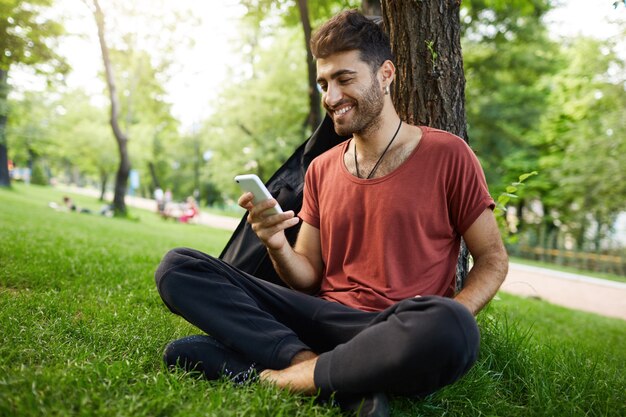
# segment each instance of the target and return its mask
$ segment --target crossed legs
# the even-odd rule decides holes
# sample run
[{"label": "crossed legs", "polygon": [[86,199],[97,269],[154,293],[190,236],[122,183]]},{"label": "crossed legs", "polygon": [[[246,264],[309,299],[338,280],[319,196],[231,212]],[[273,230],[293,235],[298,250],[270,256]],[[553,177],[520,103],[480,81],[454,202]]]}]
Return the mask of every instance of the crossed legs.
[{"label": "crossed legs", "polygon": [[175,249],[167,254],[156,273],[157,286],[164,301],[169,308],[240,355],[261,365],[261,379],[295,391],[314,394],[319,390],[323,392],[367,393],[383,391],[404,394],[428,394],[456,380],[470,368],[477,356],[479,337],[477,326],[469,311],[455,301],[439,297],[425,297],[404,300],[381,313],[364,312],[306,295],[254,278],[212,257],[190,249]]}]

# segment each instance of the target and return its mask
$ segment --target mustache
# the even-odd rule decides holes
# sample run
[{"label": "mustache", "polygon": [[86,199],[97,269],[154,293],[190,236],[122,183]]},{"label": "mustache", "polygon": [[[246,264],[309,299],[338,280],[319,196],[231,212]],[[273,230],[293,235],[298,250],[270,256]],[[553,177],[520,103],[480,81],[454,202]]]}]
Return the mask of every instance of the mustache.
[{"label": "mustache", "polygon": [[355,104],[354,101],[350,100],[346,100],[344,99],[337,103],[332,106],[330,106],[325,103],[323,104],[324,108],[325,108],[330,111],[334,111],[338,108],[344,105],[349,104]]}]

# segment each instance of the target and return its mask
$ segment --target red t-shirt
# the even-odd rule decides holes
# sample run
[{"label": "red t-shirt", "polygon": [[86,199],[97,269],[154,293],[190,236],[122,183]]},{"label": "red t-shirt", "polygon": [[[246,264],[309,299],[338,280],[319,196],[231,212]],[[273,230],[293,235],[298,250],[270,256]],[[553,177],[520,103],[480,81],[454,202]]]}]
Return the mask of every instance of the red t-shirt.
[{"label": "red t-shirt", "polygon": [[455,287],[455,271],[461,236],[486,208],[495,206],[489,194],[483,172],[477,159],[467,144],[458,137],[446,132],[421,126],[423,134],[418,146],[404,163],[388,175],[374,179],[366,180],[355,177],[346,169],[343,158],[350,141],[346,141],[313,160],[306,174],[303,207],[298,217],[320,230],[324,275],[319,293],[320,297],[366,311],[379,311],[403,299],[421,295],[453,296]]}]

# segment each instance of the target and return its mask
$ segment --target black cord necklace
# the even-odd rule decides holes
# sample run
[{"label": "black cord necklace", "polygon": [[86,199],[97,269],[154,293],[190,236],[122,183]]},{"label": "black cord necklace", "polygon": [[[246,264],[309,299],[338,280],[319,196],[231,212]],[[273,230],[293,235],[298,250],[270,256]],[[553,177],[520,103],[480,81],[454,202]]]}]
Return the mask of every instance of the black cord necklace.
[{"label": "black cord necklace", "polygon": [[[402,124],[402,120],[400,120],[398,127],[392,138],[382,153],[375,165],[370,172],[366,179],[370,179],[378,167],[384,156],[391,145],[395,139],[400,129]],[[354,158],[357,178],[362,178],[359,172],[358,161],[357,163],[357,158],[356,141],[354,147]]]}]

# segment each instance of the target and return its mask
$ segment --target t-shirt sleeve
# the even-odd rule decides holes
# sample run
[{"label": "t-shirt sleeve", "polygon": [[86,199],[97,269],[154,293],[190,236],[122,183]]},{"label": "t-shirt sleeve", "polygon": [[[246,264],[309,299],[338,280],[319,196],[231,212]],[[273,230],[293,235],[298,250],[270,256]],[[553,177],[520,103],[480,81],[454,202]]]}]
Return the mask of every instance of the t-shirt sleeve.
[{"label": "t-shirt sleeve", "polygon": [[464,234],[467,230],[483,212],[487,208],[493,209],[495,206],[494,200],[489,193],[485,177],[481,166],[475,154],[468,145],[462,142],[460,146],[457,146],[453,170],[450,205],[450,212],[451,220],[460,234]]},{"label": "t-shirt sleeve", "polygon": [[303,203],[302,208],[298,215],[303,221],[318,229],[320,228],[320,219],[318,197],[318,184],[316,180],[318,178],[316,174],[317,171],[315,161],[309,166],[309,167],[305,175],[305,182],[303,192]]}]

